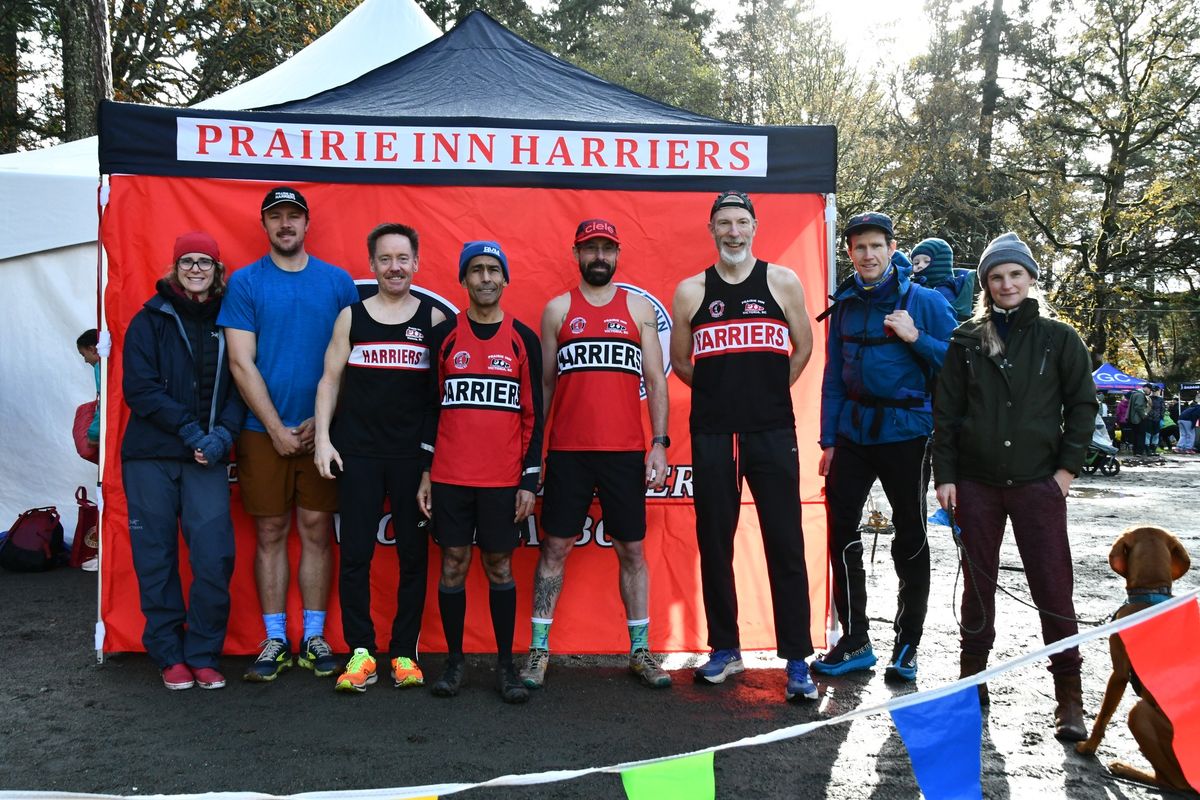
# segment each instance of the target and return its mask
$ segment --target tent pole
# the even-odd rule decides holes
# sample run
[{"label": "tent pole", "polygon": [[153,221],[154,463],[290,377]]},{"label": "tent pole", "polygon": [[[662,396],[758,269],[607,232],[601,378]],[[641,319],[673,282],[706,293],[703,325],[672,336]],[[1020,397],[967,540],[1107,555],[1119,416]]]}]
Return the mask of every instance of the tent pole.
[{"label": "tent pole", "polygon": [[[106,451],[105,446],[107,429],[104,400],[107,396],[108,384],[107,369],[101,369],[101,423],[96,501],[97,505],[97,560],[96,621],[94,631],[94,645],[97,664],[104,664],[103,642],[105,637],[102,610],[104,571],[104,545],[103,514],[104,502],[102,482]],[[97,282],[96,301],[97,327],[99,334],[99,352],[107,362],[111,352],[111,338],[105,326],[103,304],[105,261],[101,233],[103,213],[108,201],[109,187],[105,178],[101,174],[97,192]]]},{"label": "tent pole", "polygon": [[[826,294],[832,296],[836,288],[837,273],[836,268],[837,236],[836,237],[837,215],[836,196],[833,192],[824,194],[825,204],[826,252],[827,263],[826,274],[827,283]],[[828,601],[832,591],[827,591],[826,600],[826,634],[827,646],[831,649],[841,637],[834,604]],[[833,587],[832,564],[827,565],[827,587]],[[829,324],[827,319],[825,323],[827,336]]]}]

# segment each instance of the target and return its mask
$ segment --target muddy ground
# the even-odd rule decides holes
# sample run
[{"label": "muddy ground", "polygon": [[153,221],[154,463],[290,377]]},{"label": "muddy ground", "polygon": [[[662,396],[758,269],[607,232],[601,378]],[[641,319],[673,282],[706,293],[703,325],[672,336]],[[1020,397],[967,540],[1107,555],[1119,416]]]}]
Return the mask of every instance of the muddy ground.
[{"label": "muddy ground", "polygon": [[[673,656],[675,688],[656,692],[638,686],[615,659],[555,657],[546,688],[524,707],[499,704],[486,658],[471,662],[471,685],[454,701],[441,700],[424,691],[394,691],[382,681],[361,697],[335,694],[327,683],[295,669],[270,686],[232,681],[223,692],[165,692],[145,655],[118,655],[98,666],[92,648],[96,576],[67,569],[44,575],[0,574],[0,790],[39,790],[126,794],[256,791],[274,794],[395,787],[455,781],[479,781],[505,774],[604,765],[688,751],[882,702],[896,691],[883,682],[882,670],[821,681],[822,701],[796,706],[782,702],[782,674],[777,661],[716,686],[695,685],[687,668],[697,657]],[[1053,696],[1050,675],[1040,666],[1007,673],[992,683],[992,704],[984,719],[983,780],[987,798],[1152,798],[1172,795],[1111,778],[1103,765],[1116,757],[1145,764],[1122,720],[1132,702],[1126,698],[1096,759],[1084,759],[1052,737]],[[886,714],[826,728],[786,742],[717,753],[715,768],[718,798],[913,798],[919,793],[902,743]],[[1200,480],[1200,457],[1170,456],[1141,465],[1129,458],[1118,477],[1085,476],[1076,482],[1069,504],[1078,614],[1089,619],[1105,618],[1120,604],[1123,584],[1106,566],[1111,541],[1128,525],[1148,521],[1172,527],[1194,556],[1200,555],[1195,509]],[[917,686],[931,689],[957,677],[956,560],[946,528],[930,528],[935,576]],[[477,798],[624,798],[618,775],[603,774],[538,787],[473,790],[461,796]],[[1006,659],[1041,646],[1035,612],[1000,594],[996,659]],[[888,653],[895,581],[883,536],[871,575],[876,650]],[[1107,646],[1100,640],[1085,646],[1084,686],[1089,722],[1100,701],[1108,671]],[[1011,538],[1005,548],[1001,581],[1018,595],[1028,597]],[[1200,586],[1199,567],[1175,585],[1177,593]],[[240,676],[245,658],[222,662],[227,676]],[[443,657],[428,656],[425,671],[438,675]]]}]

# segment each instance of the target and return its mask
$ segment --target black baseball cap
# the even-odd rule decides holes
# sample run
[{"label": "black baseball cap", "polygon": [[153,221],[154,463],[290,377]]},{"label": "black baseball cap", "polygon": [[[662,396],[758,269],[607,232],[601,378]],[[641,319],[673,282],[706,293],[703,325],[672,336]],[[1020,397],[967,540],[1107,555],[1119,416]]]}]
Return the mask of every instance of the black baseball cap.
[{"label": "black baseball cap", "polygon": [[262,213],[275,206],[285,203],[290,203],[298,206],[307,214],[309,210],[305,199],[299,191],[291,187],[279,186],[270,190],[263,199],[260,211]]},{"label": "black baseball cap", "polygon": [[734,190],[727,190],[718,194],[710,210],[710,220],[715,213],[722,208],[731,207],[742,208],[749,212],[751,217],[756,219],[754,208],[752,202],[746,193]]},{"label": "black baseball cap", "polygon": [[873,228],[881,230],[885,233],[888,239],[894,239],[893,223],[889,216],[881,212],[870,211],[852,216],[849,220],[843,232],[843,239],[848,240],[849,236],[864,229]]}]

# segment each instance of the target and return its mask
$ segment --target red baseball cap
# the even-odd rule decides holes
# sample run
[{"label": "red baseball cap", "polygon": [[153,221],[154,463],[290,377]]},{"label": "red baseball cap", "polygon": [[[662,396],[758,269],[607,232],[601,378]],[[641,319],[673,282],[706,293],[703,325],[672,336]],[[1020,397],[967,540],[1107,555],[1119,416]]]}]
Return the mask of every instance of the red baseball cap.
[{"label": "red baseball cap", "polygon": [[574,244],[577,245],[594,238],[607,238],[620,246],[620,242],[615,225],[606,220],[597,218],[582,221],[578,226],[575,235]]}]

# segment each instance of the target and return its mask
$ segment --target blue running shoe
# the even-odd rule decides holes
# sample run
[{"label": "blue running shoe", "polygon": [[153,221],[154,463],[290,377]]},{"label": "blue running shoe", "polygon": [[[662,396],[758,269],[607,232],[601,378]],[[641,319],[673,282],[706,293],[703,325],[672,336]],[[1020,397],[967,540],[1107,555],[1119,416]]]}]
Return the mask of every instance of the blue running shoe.
[{"label": "blue running shoe", "polygon": [[267,638],[261,645],[261,652],[248,668],[243,677],[246,681],[259,682],[269,682],[275,680],[279,674],[288,669],[294,664],[289,643],[284,640]]},{"label": "blue running shoe", "polygon": [[810,678],[807,663],[801,659],[788,659],[786,667],[787,681],[785,695],[786,700],[802,699],[813,700],[818,699],[818,688]]},{"label": "blue running shoe", "polygon": [[819,658],[814,660],[811,665],[812,670],[820,674],[834,676],[845,674],[851,672],[869,669],[875,665],[877,660],[869,641],[863,642],[853,642],[844,637],[832,649]]},{"label": "blue running shoe", "polygon": [[744,672],[744,667],[739,648],[715,650],[711,652],[707,662],[695,670],[694,675],[697,681],[704,681],[715,684],[723,682],[728,675]]},{"label": "blue running shoe", "polygon": [[892,683],[905,683],[915,681],[918,667],[917,660],[917,650],[916,646],[904,644],[897,642],[894,647],[891,660],[885,671],[885,681]]}]

